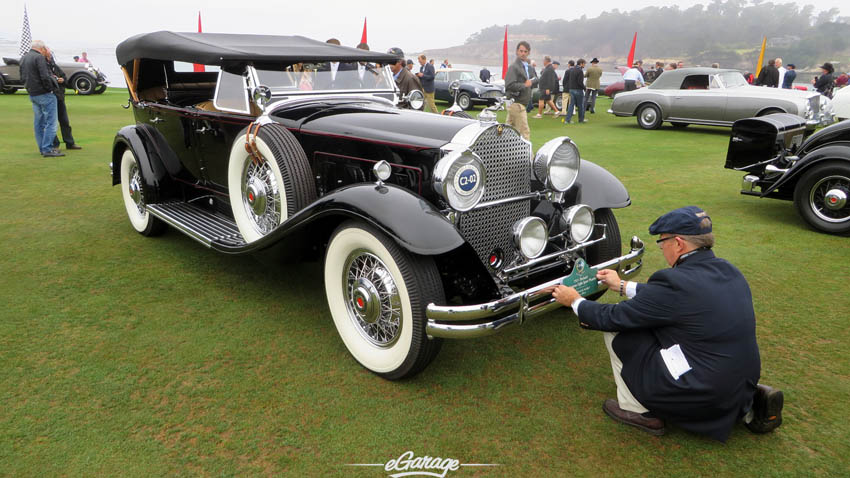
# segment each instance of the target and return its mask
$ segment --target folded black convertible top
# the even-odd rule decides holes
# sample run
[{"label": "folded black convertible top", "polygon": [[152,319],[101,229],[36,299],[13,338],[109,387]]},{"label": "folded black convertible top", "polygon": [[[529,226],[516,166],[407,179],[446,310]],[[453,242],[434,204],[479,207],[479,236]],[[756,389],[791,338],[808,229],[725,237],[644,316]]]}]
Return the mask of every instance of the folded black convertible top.
[{"label": "folded black convertible top", "polygon": [[330,44],[299,36],[289,36],[158,31],[134,36],[120,43],[115,50],[119,65],[126,65],[136,59],[170,60],[211,65],[220,65],[246,63],[280,63],[340,61],[345,62],[361,61],[390,64],[399,58],[391,55]]}]

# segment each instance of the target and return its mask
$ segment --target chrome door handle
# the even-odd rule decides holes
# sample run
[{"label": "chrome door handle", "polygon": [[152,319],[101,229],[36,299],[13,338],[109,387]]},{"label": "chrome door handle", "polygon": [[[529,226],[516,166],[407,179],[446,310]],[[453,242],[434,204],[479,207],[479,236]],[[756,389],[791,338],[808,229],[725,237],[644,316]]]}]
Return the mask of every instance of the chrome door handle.
[{"label": "chrome door handle", "polygon": [[201,134],[205,134],[211,132],[215,133],[214,132],[213,128],[210,128],[205,126],[199,129],[196,129],[196,133]]},{"label": "chrome door handle", "polygon": [[149,121],[154,124],[155,124],[166,121],[164,119],[157,117],[155,117],[149,120]]}]

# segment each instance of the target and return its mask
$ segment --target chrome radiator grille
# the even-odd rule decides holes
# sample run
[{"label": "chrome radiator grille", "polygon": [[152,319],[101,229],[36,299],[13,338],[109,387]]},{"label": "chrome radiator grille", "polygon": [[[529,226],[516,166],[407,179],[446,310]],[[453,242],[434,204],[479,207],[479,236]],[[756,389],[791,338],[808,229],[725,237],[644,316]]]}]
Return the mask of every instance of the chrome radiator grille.
[{"label": "chrome radiator grille", "polygon": [[461,216],[459,224],[461,232],[474,249],[483,263],[488,267],[490,254],[498,249],[502,252],[503,264],[511,264],[518,254],[512,238],[512,226],[517,220],[526,217],[530,214],[530,200],[522,200],[483,209],[473,210],[465,213]]},{"label": "chrome radiator grille", "polygon": [[[530,193],[531,169],[531,147],[513,128],[493,125],[480,134],[470,149],[480,157],[487,172],[483,202]],[[496,206],[469,211],[460,215],[459,228],[462,234],[473,247],[486,267],[489,263],[490,254],[497,249],[501,250],[504,264],[509,264],[516,258],[517,252],[512,237],[512,227],[514,223],[530,214],[530,200],[520,200]]]},{"label": "chrome radiator grille", "polygon": [[813,118],[818,119],[820,111],[820,95],[813,97],[809,99],[809,103],[811,108]]},{"label": "chrome radiator grille", "polygon": [[[513,128],[493,125],[480,134],[475,142],[470,148],[474,152],[481,158],[487,173],[483,202],[528,193],[530,189],[531,173],[531,148]],[[500,135],[499,128],[503,128]]]}]

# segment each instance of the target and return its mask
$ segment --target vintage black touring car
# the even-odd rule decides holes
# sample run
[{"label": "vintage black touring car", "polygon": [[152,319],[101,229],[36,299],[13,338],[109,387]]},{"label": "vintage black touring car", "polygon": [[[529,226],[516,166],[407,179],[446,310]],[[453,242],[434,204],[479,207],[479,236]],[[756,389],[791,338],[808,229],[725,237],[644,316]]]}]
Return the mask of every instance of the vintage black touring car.
[{"label": "vintage black touring car", "polygon": [[725,167],[746,173],[742,183],[742,194],[789,200],[793,200],[800,216],[814,228],[827,233],[845,234],[850,232],[850,122],[843,121],[824,128],[806,138],[806,122],[798,116],[789,114],[773,114],[762,117],[737,120],[734,124],[730,139]]},{"label": "vintage black touring car", "polygon": [[[580,158],[577,146],[566,137],[547,142],[532,157],[532,146],[510,126],[396,108],[400,98],[387,64],[397,61],[395,56],[332,45],[300,37],[158,32],[131,37],[116,48],[127,82],[136,124],[122,128],[115,137],[112,155],[112,182],[119,187],[132,226],[143,235],[156,235],[168,225],[220,253],[253,255],[265,260],[322,259],[329,312],[345,345],[359,363],[380,376],[394,380],[417,373],[433,360],[444,338],[470,338],[494,333],[558,306],[544,290],[569,273],[580,257],[596,267],[617,268],[628,277],[639,271],[644,245],[633,237],[630,252],[621,256],[620,232],[612,209],[629,206],[631,200],[624,186],[603,168]],[[208,65],[206,72],[193,72],[190,63]]]}]

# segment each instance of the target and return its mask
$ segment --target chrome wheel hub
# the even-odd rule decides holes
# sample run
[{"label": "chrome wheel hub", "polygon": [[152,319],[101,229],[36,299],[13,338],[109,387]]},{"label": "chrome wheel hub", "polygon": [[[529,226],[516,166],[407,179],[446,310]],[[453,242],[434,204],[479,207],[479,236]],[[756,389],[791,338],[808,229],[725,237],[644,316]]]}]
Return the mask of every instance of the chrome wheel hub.
[{"label": "chrome wheel hub", "polygon": [[850,196],[850,178],[839,175],[831,175],[823,178],[813,185],[810,191],[809,198],[809,205],[811,209],[818,218],[827,222],[834,223],[847,222],[850,218],[850,205],[848,202],[848,196]]},{"label": "chrome wheel hub", "polygon": [[400,336],[402,327],[401,314],[401,299],[395,283],[386,265],[376,256],[364,250],[358,250],[350,254],[343,269],[346,275],[343,279],[344,298],[350,317],[358,331],[370,343],[378,347],[388,347],[394,344]]},{"label": "chrome wheel hub", "polygon": [[840,189],[830,189],[825,195],[825,204],[828,209],[835,210],[839,210],[845,206],[847,202],[847,193]]},{"label": "chrome wheel hub", "polygon": [[128,192],[131,199],[135,204],[138,209],[140,214],[145,214],[145,206],[140,175],[139,170],[137,165],[132,165],[129,176]]},{"label": "chrome wheel hub", "polygon": [[242,196],[245,210],[252,223],[255,230],[263,235],[267,234],[280,224],[282,215],[282,204],[280,186],[268,160],[260,163],[247,158],[243,173],[242,188]]},{"label": "chrome wheel hub", "polygon": [[641,118],[644,124],[648,125],[653,124],[656,118],[656,112],[651,108],[645,108],[641,114]]},{"label": "chrome wheel hub", "polygon": [[246,199],[248,204],[256,215],[262,215],[265,211],[267,205],[266,196],[266,185],[257,178],[251,178],[246,190]]}]

